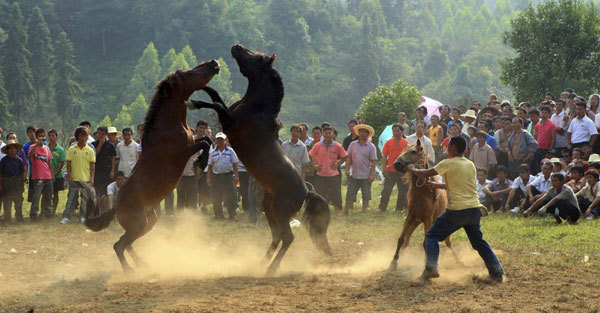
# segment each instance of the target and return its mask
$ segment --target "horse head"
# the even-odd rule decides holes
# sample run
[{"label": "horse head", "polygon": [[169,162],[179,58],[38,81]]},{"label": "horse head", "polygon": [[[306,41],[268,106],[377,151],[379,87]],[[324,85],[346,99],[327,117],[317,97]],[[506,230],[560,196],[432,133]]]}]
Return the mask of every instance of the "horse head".
[{"label": "horse head", "polygon": [[427,163],[427,156],[425,150],[421,144],[420,140],[417,140],[416,145],[410,146],[396,159],[394,163],[394,167],[397,171],[402,173],[406,171],[406,167],[410,164],[415,164],[417,167],[423,163]]},{"label": "horse head", "polygon": [[162,83],[166,82],[169,87],[171,95],[169,96],[175,96],[175,93],[180,93],[186,101],[190,97],[192,93],[205,87],[214,75],[218,74],[220,69],[219,64],[216,60],[211,60],[188,70],[178,70],[165,78],[157,86],[160,91],[160,86],[166,85]]},{"label": "horse head", "polygon": [[258,52],[254,52],[248,49],[241,45],[234,45],[231,49],[231,54],[238,64],[240,71],[242,75],[248,78],[256,77],[260,74],[273,69],[273,63],[277,55],[274,54],[270,56],[264,53]]}]

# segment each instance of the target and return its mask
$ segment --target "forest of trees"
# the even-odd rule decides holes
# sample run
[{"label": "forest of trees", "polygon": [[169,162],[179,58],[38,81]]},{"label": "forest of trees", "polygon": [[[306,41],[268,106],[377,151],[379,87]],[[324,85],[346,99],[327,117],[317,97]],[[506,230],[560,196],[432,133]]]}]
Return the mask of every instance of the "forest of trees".
[{"label": "forest of trees", "polygon": [[[281,116],[284,124],[302,121],[314,124],[327,120],[341,126],[354,115],[365,95],[383,84],[390,85],[399,79],[415,87],[423,94],[453,106],[486,98],[493,91],[502,99],[512,97],[513,89],[502,85],[500,78],[503,58],[514,56],[515,52],[503,43],[503,36],[516,12],[526,8],[529,0],[193,0],[102,0],[0,0],[0,128],[22,127],[27,124],[70,130],[77,121],[87,119],[96,125],[131,126],[141,122],[153,92],[152,86],[167,73],[179,68],[186,68],[210,59],[220,59],[224,70],[209,84],[219,90],[230,103],[244,93],[246,84],[229,53],[232,44],[241,43],[252,49],[277,54],[276,67],[282,75],[286,92]],[[194,112],[190,120],[198,119],[202,113]]]}]

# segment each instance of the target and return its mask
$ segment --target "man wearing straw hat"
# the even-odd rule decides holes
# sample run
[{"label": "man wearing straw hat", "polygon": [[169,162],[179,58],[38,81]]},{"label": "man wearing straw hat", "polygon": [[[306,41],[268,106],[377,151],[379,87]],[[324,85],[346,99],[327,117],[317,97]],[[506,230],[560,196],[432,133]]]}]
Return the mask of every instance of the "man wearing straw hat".
[{"label": "man wearing straw hat", "polygon": [[22,222],[23,220],[22,209],[24,185],[26,180],[25,167],[25,160],[17,156],[17,152],[22,150],[22,145],[13,140],[8,140],[5,146],[2,147],[1,152],[7,155],[0,160],[0,192],[2,195],[2,199],[4,210],[4,217],[2,222],[7,223],[11,221],[11,207],[14,202],[15,208],[15,217],[17,221]]},{"label": "man wearing straw hat", "polygon": [[477,116],[474,110],[468,110],[466,113],[461,115],[462,118],[464,122],[463,129],[463,133],[468,134],[468,131],[469,127],[474,126],[475,126],[474,123],[477,118]]},{"label": "man wearing straw hat", "polygon": [[345,169],[348,179],[348,188],[346,196],[346,203],[344,215],[348,215],[350,210],[354,207],[354,203],[356,200],[356,195],[360,187],[361,190],[363,203],[362,204],[362,213],[366,212],[371,198],[371,184],[375,176],[375,163],[377,159],[376,149],[374,145],[369,139],[374,136],[375,132],[371,126],[364,124],[354,125],[354,129],[358,135],[358,140],[353,141],[349,146],[347,152],[348,156]]}]

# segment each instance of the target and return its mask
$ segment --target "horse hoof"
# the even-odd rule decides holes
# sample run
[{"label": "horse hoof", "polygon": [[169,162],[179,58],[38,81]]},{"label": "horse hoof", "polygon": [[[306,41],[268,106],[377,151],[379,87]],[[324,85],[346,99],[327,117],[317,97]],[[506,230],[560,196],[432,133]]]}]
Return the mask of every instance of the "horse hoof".
[{"label": "horse hoof", "polygon": [[265,277],[268,277],[269,278],[274,276],[277,270],[277,267],[269,266],[265,275]]},{"label": "horse hoof", "polygon": [[388,271],[393,272],[395,272],[396,271],[398,266],[397,261],[398,260],[393,260],[390,264],[389,269],[388,267]]}]

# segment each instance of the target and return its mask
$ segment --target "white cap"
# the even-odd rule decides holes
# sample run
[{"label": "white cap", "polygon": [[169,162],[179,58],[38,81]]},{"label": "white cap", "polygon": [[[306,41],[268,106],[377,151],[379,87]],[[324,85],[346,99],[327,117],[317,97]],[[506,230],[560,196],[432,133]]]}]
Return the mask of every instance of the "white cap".
[{"label": "white cap", "polygon": [[228,137],[222,132],[218,132],[215,137],[216,138],[220,138],[225,139]]}]

